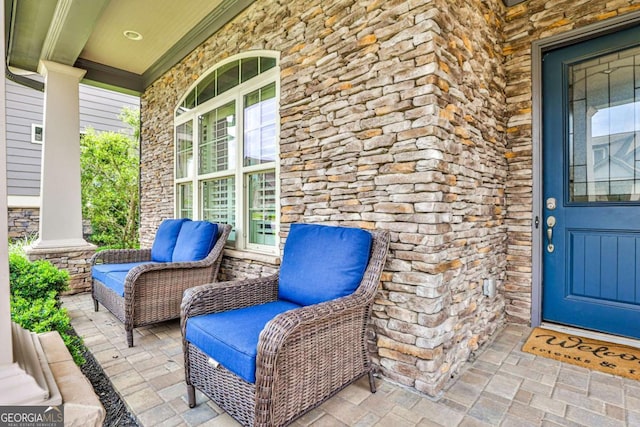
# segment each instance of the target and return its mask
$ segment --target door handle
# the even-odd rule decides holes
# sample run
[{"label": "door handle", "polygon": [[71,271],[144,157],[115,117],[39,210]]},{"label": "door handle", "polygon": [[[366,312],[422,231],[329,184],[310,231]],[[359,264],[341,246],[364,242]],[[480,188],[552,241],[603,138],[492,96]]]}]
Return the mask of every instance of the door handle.
[{"label": "door handle", "polygon": [[548,252],[551,253],[553,252],[555,248],[552,240],[553,238],[553,228],[556,224],[556,218],[553,216],[548,216],[546,222],[547,226],[547,230],[546,230],[548,242],[547,249]]}]

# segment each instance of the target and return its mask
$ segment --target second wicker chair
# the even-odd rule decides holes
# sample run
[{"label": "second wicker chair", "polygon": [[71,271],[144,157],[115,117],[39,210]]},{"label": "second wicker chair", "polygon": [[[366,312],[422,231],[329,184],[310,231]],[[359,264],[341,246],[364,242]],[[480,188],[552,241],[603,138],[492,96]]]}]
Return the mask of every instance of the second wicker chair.
[{"label": "second wicker chair", "polygon": [[195,387],[203,392],[243,425],[268,426],[284,425],[317,406],[343,388],[363,375],[369,374],[371,392],[375,390],[365,333],[385,262],[389,239],[388,232],[304,224],[293,224],[289,233],[279,274],[266,278],[209,284],[187,290],[183,299],[181,319],[189,407],[195,407]]}]

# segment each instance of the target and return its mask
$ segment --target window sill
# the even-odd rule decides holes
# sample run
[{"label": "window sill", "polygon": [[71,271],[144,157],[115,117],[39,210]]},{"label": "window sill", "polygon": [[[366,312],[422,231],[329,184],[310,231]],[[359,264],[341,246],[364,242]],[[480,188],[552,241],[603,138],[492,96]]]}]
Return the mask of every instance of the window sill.
[{"label": "window sill", "polygon": [[244,250],[228,249],[228,248],[224,250],[224,255],[229,257],[234,258],[259,262],[272,265],[280,265],[281,260],[279,256],[269,254],[253,252]]}]

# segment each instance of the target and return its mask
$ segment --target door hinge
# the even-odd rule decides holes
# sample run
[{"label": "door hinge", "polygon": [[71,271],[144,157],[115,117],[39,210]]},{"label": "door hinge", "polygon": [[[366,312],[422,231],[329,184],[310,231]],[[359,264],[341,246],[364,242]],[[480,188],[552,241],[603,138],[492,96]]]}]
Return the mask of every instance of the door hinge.
[{"label": "door hinge", "polygon": [[537,230],[539,227],[539,222],[540,224],[539,218],[537,215],[534,220],[534,225]]}]

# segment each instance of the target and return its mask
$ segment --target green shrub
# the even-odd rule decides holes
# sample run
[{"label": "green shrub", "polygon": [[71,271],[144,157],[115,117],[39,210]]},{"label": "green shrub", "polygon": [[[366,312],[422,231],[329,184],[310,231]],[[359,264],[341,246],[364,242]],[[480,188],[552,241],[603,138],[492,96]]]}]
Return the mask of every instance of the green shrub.
[{"label": "green shrub", "polygon": [[66,309],[61,307],[57,295],[68,287],[69,273],[58,269],[47,261],[39,261],[31,262],[18,253],[12,252],[9,256],[11,317],[13,321],[25,328],[36,333],[58,331],[70,352],[76,364],[80,365],[84,363],[83,353],[84,347],[81,338],[74,334]]},{"label": "green shrub", "polygon": [[10,278],[10,286],[12,295],[20,296],[29,300],[47,298],[51,290],[57,295],[68,288],[69,273],[63,270],[59,270],[48,261],[42,260],[31,262],[23,256],[17,253],[11,253],[9,256]]},{"label": "green shrub", "polygon": [[58,331],[71,354],[76,364],[81,365],[84,363],[83,353],[84,347],[81,338],[73,333],[70,323],[70,319],[65,308],[61,308],[55,297],[55,291],[50,291],[48,298],[40,298],[31,300],[18,296],[11,296],[11,312],[12,320],[27,329],[33,332],[38,333],[53,331]]}]

